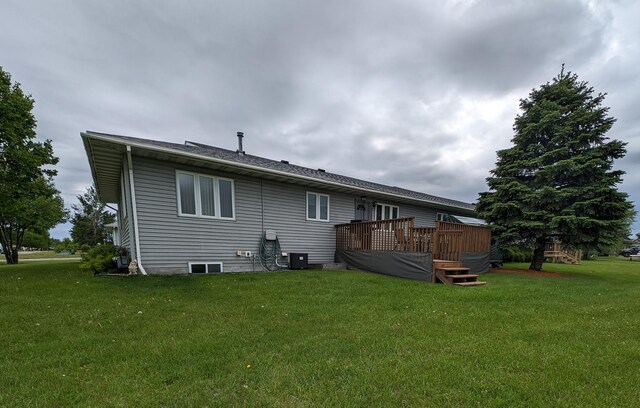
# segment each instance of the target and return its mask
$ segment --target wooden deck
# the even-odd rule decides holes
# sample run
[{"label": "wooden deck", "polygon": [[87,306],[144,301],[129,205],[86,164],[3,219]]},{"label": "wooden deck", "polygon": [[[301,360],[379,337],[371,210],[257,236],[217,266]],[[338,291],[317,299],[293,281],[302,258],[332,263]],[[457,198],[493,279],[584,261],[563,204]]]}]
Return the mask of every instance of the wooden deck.
[{"label": "wooden deck", "polygon": [[564,247],[561,242],[551,242],[546,244],[546,246],[544,254],[545,258],[549,258],[554,263],[558,262],[562,263],[579,264],[582,258],[582,250],[575,250]]},{"label": "wooden deck", "polygon": [[459,261],[462,253],[489,253],[491,248],[491,232],[489,227],[477,226],[437,221],[435,227],[415,227],[415,218],[399,218],[390,220],[378,221],[368,221],[336,225],[336,250],[341,251],[397,251],[417,253],[431,253],[433,259]]}]

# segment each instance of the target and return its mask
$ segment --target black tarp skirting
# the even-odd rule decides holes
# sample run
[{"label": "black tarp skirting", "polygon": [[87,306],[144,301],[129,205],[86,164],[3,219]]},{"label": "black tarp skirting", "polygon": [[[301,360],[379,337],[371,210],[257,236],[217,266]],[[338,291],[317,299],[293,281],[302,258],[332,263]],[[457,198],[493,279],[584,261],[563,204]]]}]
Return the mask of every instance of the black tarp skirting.
[{"label": "black tarp skirting", "polygon": [[336,251],[336,257],[340,262],[345,263],[350,267],[372,272],[404,278],[422,281],[431,281],[432,275],[432,253],[408,253],[392,251]]},{"label": "black tarp skirting", "polygon": [[484,273],[489,272],[490,268],[490,253],[462,253],[460,259],[463,266],[470,269],[470,273],[475,274],[480,274]]},{"label": "black tarp skirting", "polygon": [[[422,281],[431,281],[432,275],[432,253],[410,253],[391,251],[336,251],[336,257],[339,262],[345,263],[350,267],[372,272],[404,278]],[[469,268],[471,274],[481,274],[490,271],[490,253],[462,253],[460,259],[463,266]]]}]

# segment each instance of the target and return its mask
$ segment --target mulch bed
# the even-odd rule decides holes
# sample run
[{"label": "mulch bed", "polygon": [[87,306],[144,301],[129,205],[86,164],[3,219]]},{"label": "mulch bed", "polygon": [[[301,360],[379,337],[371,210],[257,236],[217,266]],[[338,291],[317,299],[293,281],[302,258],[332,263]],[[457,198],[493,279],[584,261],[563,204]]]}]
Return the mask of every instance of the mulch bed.
[{"label": "mulch bed", "polygon": [[554,278],[565,277],[568,275],[554,272],[537,271],[518,269],[495,268],[491,268],[491,272],[503,273],[512,274],[518,274],[537,277]]}]

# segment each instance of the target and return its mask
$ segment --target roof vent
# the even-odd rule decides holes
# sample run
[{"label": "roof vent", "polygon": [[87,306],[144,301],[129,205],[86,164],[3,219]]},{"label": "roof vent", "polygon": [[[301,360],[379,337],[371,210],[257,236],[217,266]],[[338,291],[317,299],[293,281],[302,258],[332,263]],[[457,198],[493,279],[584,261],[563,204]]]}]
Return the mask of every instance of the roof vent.
[{"label": "roof vent", "polygon": [[289,161],[287,160],[281,160],[281,163],[288,164],[289,164]]},{"label": "roof vent", "polygon": [[244,136],[243,133],[244,132],[237,132],[238,144],[238,150],[235,151],[240,155],[244,155],[245,153],[245,151],[243,149],[243,144],[242,140]]},{"label": "roof vent", "polygon": [[325,169],[319,168],[316,170],[319,172],[325,173]]}]

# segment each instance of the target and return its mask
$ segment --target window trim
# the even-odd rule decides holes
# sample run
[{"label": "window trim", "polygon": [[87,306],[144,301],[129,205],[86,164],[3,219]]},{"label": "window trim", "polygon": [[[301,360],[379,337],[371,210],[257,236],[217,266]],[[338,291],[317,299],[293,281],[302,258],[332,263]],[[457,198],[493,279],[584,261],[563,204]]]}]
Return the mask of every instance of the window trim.
[{"label": "window trim", "polygon": [[[183,217],[187,217],[213,219],[227,220],[236,221],[235,195],[235,183],[233,179],[205,174],[181,170],[176,170],[175,178],[177,207],[178,216]],[[180,186],[180,176],[181,174],[193,176],[194,186],[195,214],[183,213],[182,208]],[[200,192],[200,177],[212,178],[214,182],[214,210],[216,215],[202,215],[202,204]],[[221,216],[220,204],[219,181],[221,180],[228,181],[231,185],[231,207],[233,215],[232,217],[225,217]]]},{"label": "window trim", "polygon": [[[373,219],[374,221],[384,221],[394,219],[401,218],[400,216],[399,205],[395,205],[384,203],[378,202],[374,204]],[[384,207],[386,206],[390,208],[390,215],[394,214],[393,213],[393,209],[396,208],[397,210],[397,216],[396,218],[392,218],[386,219],[382,218],[378,220],[377,215],[378,210],[378,206],[382,206],[383,207],[382,212],[383,210],[382,216],[384,216]]]},{"label": "window trim", "polygon": [[[188,262],[188,274],[195,274],[192,271],[192,266],[195,265],[205,265],[205,272],[202,274],[208,274],[223,273],[224,271],[223,262],[221,261],[194,261],[192,262]],[[209,272],[209,270],[208,265],[212,265],[210,264],[216,264],[220,266],[220,272]],[[195,273],[197,275],[201,275],[200,273]]]},{"label": "window trim", "polygon": [[[305,216],[307,221],[330,222],[330,195],[326,194],[319,193],[311,191],[306,191],[305,200],[306,203],[305,208]],[[309,218],[309,194],[315,194],[317,198],[316,213],[316,218]],[[327,198],[327,219],[320,219],[320,197],[323,196]]]},{"label": "window trim", "polygon": [[456,222],[449,219],[456,217],[452,214],[448,213],[443,213],[440,212],[436,213],[436,221],[447,222]]}]

